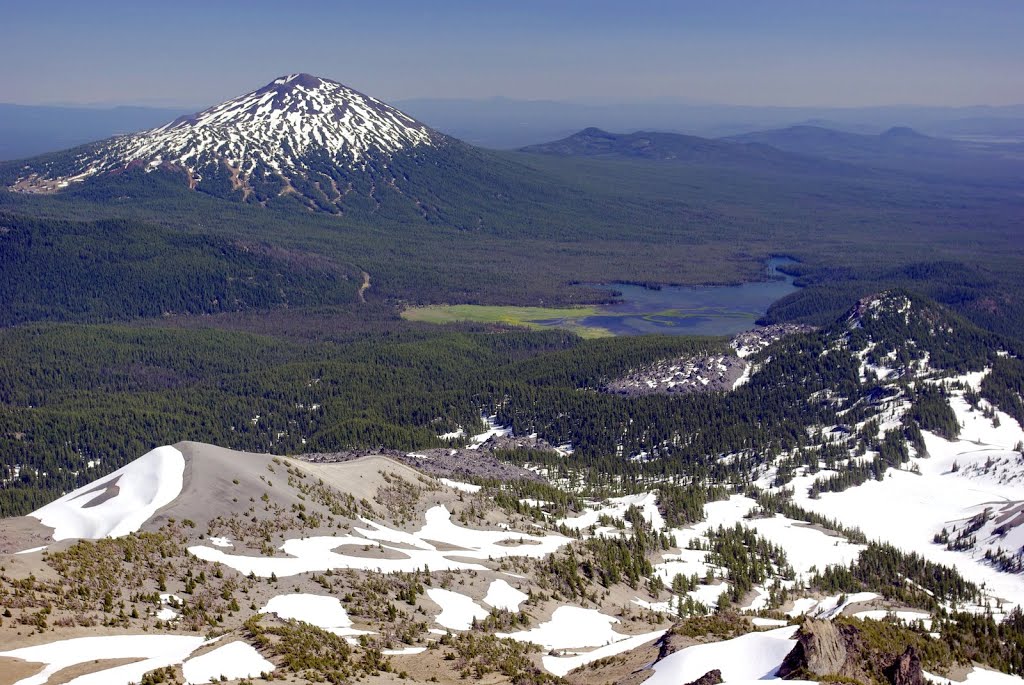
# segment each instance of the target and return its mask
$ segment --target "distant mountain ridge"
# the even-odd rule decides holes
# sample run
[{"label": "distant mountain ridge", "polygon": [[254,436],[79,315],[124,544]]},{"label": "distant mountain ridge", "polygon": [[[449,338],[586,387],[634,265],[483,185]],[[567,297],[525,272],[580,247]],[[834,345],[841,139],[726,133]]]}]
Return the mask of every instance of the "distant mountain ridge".
[{"label": "distant mountain ridge", "polygon": [[[1024,106],[982,107],[907,107],[845,108],[753,107],[703,104],[667,99],[618,103],[523,100],[497,97],[480,99],[415,98],[392,101],[392,105],[438,131],[484,148],[514,149],[537,142],[558,139],[590,125],[607,130],[652,130],[676,132],[713,138],[805,124],[854,132],[877,133],[899,121],[933,136],[1024,140]],[[0,160],[20,159],[59,150],[119,134],[153,128],[189,111],[185,108],[47,106],[0,104]]]},{"label": "distant mountain ridge", "polygon": [[975,184],[1017,184],[1024,175],[1024,154],[1021,146],[963,141],[932,137],[906,126],[892,127],[879,134],[862,134],[809,125],[798,125],[786,128],[711,139],[675,133],[644,131],[629,133],[611,133],[596,127],[589,127],[562,139],[521,148],[522,152],[562,157],[579,157],[646,160],[797,174],[864,175],[893,172],[934,179],[954,179]]},{"label": "distant mountain ridge", "polygon": [[560,140],[520,148],[522,152],[567,157],[577,156],[695,163],[713,165],[738,165],[757,168],[761,167],[798,172],[807,172],[827,167],[830,172],[845,172],[850,170],[843,165],[781,150],[767,144],[727,141],[673,133],[642,131],[621,134],[608,132],[595,127],[590,127]]},{"label": "distant mountain ridge", "polygon": [[422,98],[395,101],[398,107],[435,128],[477,145],[511,149],[563,137],[588,126],[614,131],[654,130],[675,132],[714,138],[809,123],[842,130],[877,133],[899,122],[934,136],[1024,136],[1024,105],[996,107],[934,107],[890,106],[852,108],[747,106],[686,102],[668,99],[622,102],[577,102],[499,98],[477,99],[438,99]]},{"label": "distant mountain ridge", "polygon": [[906,126],[894,126],[879,134],[856,133],[812,125],[798,125],[785,128],[754,132],[718,139],[726,142],[767,145],[796,154],[815,156],[878,169],[888,169],[934,176],[995,180],[1018,179],[1024,171],[1024,164],[1019,145],[993,144],[932,137]]},{"label": "distant mountain ridge", "polygon": [[954,154],[966,150],[968,146],[956,141],[927,136],[909,127],[901,126],[893,127],[877,135],[857,133],[810,125],[798,125],[785,128],[750,133],[726,137],[720,140],[743,143],[759,143],[798,153],[854,159],[870,158],[883,154]]}]

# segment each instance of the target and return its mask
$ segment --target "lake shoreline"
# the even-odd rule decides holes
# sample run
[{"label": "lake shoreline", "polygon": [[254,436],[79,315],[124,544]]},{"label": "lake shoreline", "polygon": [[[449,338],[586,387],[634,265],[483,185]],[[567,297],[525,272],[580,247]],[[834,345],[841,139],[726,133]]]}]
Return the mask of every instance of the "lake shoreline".
[{"label": "lake shoreline", "polygon": [[[733,285],[665,286],[654,288],[644,285],[619,284],[617,290],[621,295],[613,302],[574,308],[517,307],[469,305],[437,305],[405,309],[401,316],[408,320],[434,323],[469,322],[516,325],[537,329],[564,328],[585,337],[605,337],[611,335],[687,335],[726,336],[757,328],[757,322],[774,302],[798,290],[794,277],[781,271],[779,267],[799,263],[792,258],[775,256],[766,261],[766,280]],[[577,285],[594,288],[600,284],[586,283]]]}]

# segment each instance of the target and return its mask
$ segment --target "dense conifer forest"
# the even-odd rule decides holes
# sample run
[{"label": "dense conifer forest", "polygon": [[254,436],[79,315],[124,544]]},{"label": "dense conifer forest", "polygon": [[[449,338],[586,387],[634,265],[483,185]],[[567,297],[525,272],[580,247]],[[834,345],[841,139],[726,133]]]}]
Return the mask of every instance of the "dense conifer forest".
[{"label": "dense conifer forest", "polygon": [[[6,456],[0,513],[20,514],[120,466],[157,445],[192,439],[244,450],[289,454],[363,448],[416,449],[450,444],[437,436],[462,428],[472,435],[484,414],[493,414],[518,435],[536,433],[551,445],[572,444],[570,456],[537,450],[509,451],[507,460],[587,473],[592,485],[640,486],[653,479],[740,486],[754,478],[758,468],[785,452],[793,455],[778,468],[779,485],[802,463],[834,465],[850,449],[877,450],[875,462],[850,464],[838,474],[815,484],[821,491],[845,488],[904,464],[922,429],[955,434],[941,386],[913,384],[904,389],[913,407],[902,427],[877,438],[877,430],[841,436],[809,432],[806,427],[856,423],[888,397],[874,380],[859,378],[858,343],[869,334],[883,351],[891,340],[906,364],[926,354],[934,368],[960,372],[993,366],[980,394],[998,406],[1018,412],[1021,361],[997,354],[1017,343],[988,335],[926,301],[915,300],[924,318],[938,325],[957,324],[941,337],[876,321],[851,329],[844,320],[814,333],[789,336],[762,353],[761,370],[746,384],[731,392],[630,397],[601,392],[608,380],[657,359],[722,352],[724,339],[656,336],[583,340],[566,332],[414,327],[382,319],[361,330],[337,331],[331,339],[286,338],[227,330],[102,325],[32,324],[0,330],[0,447]],[[682,522],[697,516],[698,502],[668,506]],[[820,401],[823,392],[836,400]]]},{"label": "dense conifer forest", "polygon": [[[442,164],[416,169],[420,187],[434,189],[419,213],[401,187],[365,207],[357,205],[340,214],[313,212],[287,194],[271,198],[263,208],[191,190],[174,174],[131,172],[97,179],[55,195],[27,195],[0,189],[0,291],[10,302],[0,323],[40,320],[125,320],[168,313],[193,314],[352,303],[361,271],[372,275],[375,300],[388,303],[567,304],[607,300],[610,290],[571,284],[630,282],[688,284],[741,282],[763,278],[763,262],[769,255],[790,255],[800,262],[788,267],[802,289],[772,305],[764,321],[800,321],[823,325],[835,320],[860,297],[901,286],[947,305],[988,330],[1016,336],[1024,324],[1022,257],[1013,229],[1024,210],[1019,198],[960,184],[877,170],[837,174],[828,170],[735,168],[710,165],[568,158],[474,150],[454,169]],[[126,265],[112,284],[107,261]],[[0,180],[17,177],[19,166],[0,168]]]}]

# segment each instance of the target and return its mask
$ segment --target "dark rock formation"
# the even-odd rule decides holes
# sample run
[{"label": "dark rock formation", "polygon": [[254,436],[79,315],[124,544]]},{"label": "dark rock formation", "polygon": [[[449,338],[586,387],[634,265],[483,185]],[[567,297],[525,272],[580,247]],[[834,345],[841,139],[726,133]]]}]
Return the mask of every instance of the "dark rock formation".
[{"label": "dark rock formation", "polygon": [[921,662],[913,646],[909,646],[903,654],[897,658],[896,662],[887,670],[886,674],[893,685],[922,685],[924,684]]},{"label": "dark rock formation", "polygon": [[831,621],[808,619],[803,625],[799,633],[798,643],[787,656],[780,667],[779,676],[784,679],[801,679],[809,675],[818,676],[837,675],[866,682],[871,681],[860,665],[861,648],[856,628],[847,624],[836,624]]},{"label": "dark rock formation", "polygon": [[686,356],[660,360],[632,370],[627,374],[606,384],[604,390],[611,393],[633,396],[660,394],[702,393],[731,390],[748,367],[748,362],[740,357],[753,355],[785,336],[812,331],[814,327],[798,324],[777,324],[737,334],[729,343],[737,354]]},{"label": "dark rock formation", "polygon": [[715,669],[706,673],[702,676],[688,685],[719,685],[723,683],[722,674],[719,669]]},{"label": "dark rock formation", "polygon": [[913,645],[908,646],[903,653],[897,656],[900,645],[892,645],[893,651],[868,647],[856,626],[851,623],[809,619],[802,625],[798,638],[798,643],[786,657],[779,671],[779,676],[784,679],[815,679],[836,676],[866,683],[882,681],[882,677],[893,685],[924,685],[921,661]]}]

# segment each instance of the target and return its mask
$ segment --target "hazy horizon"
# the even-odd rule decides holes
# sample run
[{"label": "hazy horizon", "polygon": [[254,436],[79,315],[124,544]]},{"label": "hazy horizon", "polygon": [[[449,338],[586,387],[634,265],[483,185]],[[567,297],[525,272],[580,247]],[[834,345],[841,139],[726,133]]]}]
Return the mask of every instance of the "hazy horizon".
[{"label": "hazy horizon", "polygon": [[713,5],[649,0],[629,4],[576,0],[554,4],[528,0],[508,6],[459,0],[425,5],[404,0],[389,3],[387,10],[351,3],[307,3],[302,11],[281,11],[280,5],[263,1],[204,3],[187,0],[168,10],[117,0],[88,4],[59,1],[46,6],[12,5],[5,10],[6,36],[0,47],[0,102],[29,105],[203,107],[258,88],[281,74],[303,71],[331,78],[384,100],[504,98],[590,104],[634,103],[656,100],[757,107],[996,106],[1020,104],[1024,98],[1024,47],[1017,28],[1024,24],[1024,5],[1010,0],[991,0],[968,4],[950,0],[866,1],[848,5],[797,0],[763,3],[728,1]]},{"label": "hazy horizon", "polygon": [[[397,103],[429,102],[472,103],[501,102],[532,104],[544,104],[599,108],[653,105],[668,105],[682,107],[717,107],[737,109],[820,110],[852,111],[878,109],[1004,109],[1024,108],[1024,96],[1019,101],[995,105],[980,102],[976,103],[945,105],[934,105],[897,102],[873,105],[807,105],[798,103],[779,105],[701,101],[668,97],[657,97],[615,100],[603,100],[591,98],[515,98],[502,95],[473,97],[467,96],[435,97],[427,96],[403,98],[381,99],[392,104]],[[8,100],[0,100],[0,105],[36,108],[58,108],[92,110],[127,109],[145,109],[188,112],[199,111],[231,98],[253,91],[273,80],[268,78],[267,82],[244,91],[225,93],[220,100],[201,103],[145,102],[120,101],[92,102],[57,101],[51,102],[19,102]]]}]

